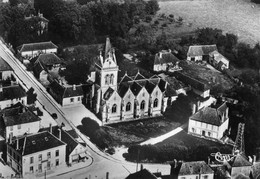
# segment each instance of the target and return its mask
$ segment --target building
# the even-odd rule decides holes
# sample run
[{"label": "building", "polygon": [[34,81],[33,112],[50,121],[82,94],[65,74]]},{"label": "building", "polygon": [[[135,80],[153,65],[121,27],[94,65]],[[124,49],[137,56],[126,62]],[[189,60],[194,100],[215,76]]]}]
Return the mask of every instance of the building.
[{"label": "building", "polygon": [[126,73],[121,79],[118,84],[118,68],[116,59],[114,51],[111,45],[108,37],[106,41],[105,52],[103,56],[101,52],[100,55],[96,60],[95,69],[96,67],[95,76],[95,82],[92,86],[91,94],[87,100],[87,101],[94,109],[96,113],[100,114],[103,124],[107,123],[123,121],[133,119],[138,119],[147,117],[151,117],[161,115],[165,110],[167,106],[168,97],[166,93],[167,86],[167,82],[155,75],[149,78],[145,78],[143,75],[138,72],[135,76],[130,76]]},{"label": "building", "polygon": [[167,50],[163,50],[161,51],[155,55],[153,70],[157,72],[162,71],[169,71],[170,69],[174,71],[177,71],[182,69],[178,66],[179,60],[179,59],[172,54],[171,51],[172,50],[165,51]]},{"label": "building", "polygon": [[0,57],[0,81],[7,81],[5,80],[11,79],[11,78],[13,75],[13,70],[10,66],[4,59]]},{"label": "building", "polygon": [[3,135],[7,141],[9,138],[22,136],[25,134],[31,134],[36,133],[39,131],[40,127],[40,123],[41,119],[35,114],[26,107],[20,103],[18,103],[13,106],[9,108],[7,108],[1,111],[1,115],[0,120],[3,125],[1,128],[3,127],[4,128],[3,133]]},{"label": "building", "polygon": [[82,85],[69,85],[63,86],[65,85],[59,84],[55,79],[54,81],[50,83],[48,90],[51,95],[57,102],[63,106],[66,106],[80,104],[82,103],[83,95]]},{"label": "building", "polygon": [[190,46],[187,53],[187,60],[190,61],[200,61],[205,60],[203,61],[208,61],[209,57],[209,54],[214,51],[217,51],[217,46],[215,45],[196,45],[194,46]]},{"label": "building", "polygon": [[216,50],[210,53],[209,54],[209,63],[213,65],[216,68],[221,69],[219,70],[229,69],[229,60],[227,59],[221,54],[217,51]]},{"label": "building", "polygon": [[87,158],[88,160],[87,154],[87,150],[85,146],[77,141],[70,133],[64,130],[60,127],[56,126],[52,127],[51,124],[49,128],[42,129],[44,130],[41,131],[48,131],[55,136],[60,139],[61,139],[62,142],[66,143],[66,161],[67,165],[71,166],[72,165],[80,162],[84,162]]},{"label": "building", "polygon": [[7,145],[7,161],[8,165],[14,169],[18,174],[25,178],[30,175],[37,176],[43,176],[46,171],[46,175],[54,172],[57,168],[66,166],[66,144],[52,134],[46,131],[35,134],[23,136],[14,140],[10,139]]},{"label": "building", "polygon": [[242,174],[242,176],[248,177],[249,178],[251,170],[252,170],[252,163],[248,161],[248,159],[242,154],[238,154],[233,158],[234,159],[230,161],[231,171],[231,178],[235,178]]},{"label": "building", "polygon": [[140,171],[130,174],[125,178],[128,179],[158,179],[158,177],[157,177],[152,173],[148,170],[146,169],[141,169]]},{"label": "building", "polygon": [[214,177],[214,171],[203,161],[195,161],[193,162],[183,162],[176,165],[174,167],[172,170],[172,176],[178,179],[213,179]]},{"label": "building", "polygon": [[209,85],[204,82],[198,80],[192,77],[179,72],[174,73],[176,74],[176,78],[181,81],[185,84],[191,87],[192,91],[196,94],[202,97],[203,98],[208,98],[210,95],[210,90]]},{"label": "building", "polygon": [[57,56],[53,53],[49,54],[40,54],[34,63],[33,71],[35,76],[41,81],[47,81],[48,75],[48,74],[53,72],[54,73],[58,73],[60,69],[62,62],[62,60]]},{"label": "building", "polygon": [[42,13],[38,12],[37,16],[31,15],[29,17],[25,17],[25,20],[33,20],[37,21],[40,28],[37,32],[38,35],[41,35],[47,32],[48,32],[48,26],[49,20],[44,17]]},{"label": "building", "polygon": [[200,110],[194,114],[189,118],[188,131],[189,134],[194,134],[196,135],[219,140],[223,137],[224,132],[228,129],[229,121],[228,112],[228,108],[226,104],[226,102],[225,102],[221,104],[217,104],[214,106],[210,107],[206,107]]},{"label": "building", "polygon": [[50,41],[46,42],[42,42],[34,43],[24,44],[18,47],[17,50],[20,55],[27,60],[39,55],[39,54],[56,53],[57,53],[57,51],[58,47]]}]

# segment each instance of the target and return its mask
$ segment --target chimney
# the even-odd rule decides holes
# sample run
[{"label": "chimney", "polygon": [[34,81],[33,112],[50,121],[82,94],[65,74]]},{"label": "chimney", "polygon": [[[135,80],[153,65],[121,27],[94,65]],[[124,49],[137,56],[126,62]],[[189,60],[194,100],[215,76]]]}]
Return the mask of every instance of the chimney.
[{"label": "chimney", "polygon": [[210,165],[210,157],[208,157],[208,165]]},{"label": "chimney", "polygon": [[171,49],[168,49],[168,52],[171,53],[172,52]]},{"label": "chimney", "polygon": [[256,162],[256,155],[253,155],[253,164],[257,163]]},{"label": "chimney", "polygon": [[143,170],[143,164],[141,164],[140,170]]},{"label": "chimney", "polygon": [[248,156],[250,164],[251,163],[253,163],[253,160],[251,156]]},{"label": "chimney", "polygon": [[19,150],[19,139],[17,139],[16,146],[16,150]]},{"label": "chimney", "polygon": [[162,52],[159,52],[159,58],[162,58]]},{"label": "chimney", "polygon": [[52,132],[52,123],[50,123],[49,126],[50,130],[49,128],[51,134]]},{"label": "chimney", "polygon": [[74,83],[73,88],[73,90],[76,90],[76,85]]},{"label": "chimney", "polygon": [[196,104],[192,104],[192,114],[195,114],[196,112]]},{"label": "chimney", "polygon": [[58,135],[60,141],[61,139],[61,129],[59,127],[58,132],[59,130],[59,137]]}]

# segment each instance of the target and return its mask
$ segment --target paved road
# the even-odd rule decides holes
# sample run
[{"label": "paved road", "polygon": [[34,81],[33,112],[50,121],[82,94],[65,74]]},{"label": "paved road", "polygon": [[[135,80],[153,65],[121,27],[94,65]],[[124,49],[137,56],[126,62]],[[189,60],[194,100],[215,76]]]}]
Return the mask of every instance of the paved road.
[{"label": "paved road", "polygon": [[[86,168],[81,169],[66,173],[62,175],[49,177],[47,178],[61,178],[59,177],[66,178],[85,178],[91,176],[91,178],[105,178],[107,172],[109,172],[110,178],[124,178],[130,173],[135,172],[137,164],[119,160],[101,151],[92,143],[88,139],[88,138],[78,131],[78,129],[66,118],[65,114],[60,107],[47,92],[45,88],[35,79],[33,75],[27,72],[21,62],[16,59],[13,55],[11,51],[0,41],[0,56],[13,68],[15,73],[19,79],[22,83],[27,89],[33,87],[37,95],[37,99],[44,107],[50,114],[56,113],[58,117],[57,122],[59,124],[64,123],[67,130],[70,129],[74,129],[80,136],[82,140],[86,142],[88,149],[88,151],[94,160],[92,165]],[[144,166],[152,172],[161,171],[164,173],[169,174],[170,170],[169,165],[149,164]]]}]

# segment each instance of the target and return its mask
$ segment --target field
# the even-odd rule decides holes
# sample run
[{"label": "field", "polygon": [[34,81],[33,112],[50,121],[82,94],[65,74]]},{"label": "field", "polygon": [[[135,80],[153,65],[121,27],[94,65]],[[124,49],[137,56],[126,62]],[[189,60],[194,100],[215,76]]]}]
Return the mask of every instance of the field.
[{"label": "field", "polygon": [[[224,33],[228,32],[233,34],[238,35],[240,41],[252,44],[258,43],[260,40],[260,5],[254,5],[248,0],[187,0],[175,0],[173,1],[159,1],[160,9],[159,14],[167,14],[165,15],[173,14],[175,18],[182,17],[183,19],[183,25],[179,27],[173,25],[169,25],[164,31],[171,33],[190,32],[196,30],[197,28],[208,27],[222,29]],[[186,24],[191,24],[189,26]]]}]

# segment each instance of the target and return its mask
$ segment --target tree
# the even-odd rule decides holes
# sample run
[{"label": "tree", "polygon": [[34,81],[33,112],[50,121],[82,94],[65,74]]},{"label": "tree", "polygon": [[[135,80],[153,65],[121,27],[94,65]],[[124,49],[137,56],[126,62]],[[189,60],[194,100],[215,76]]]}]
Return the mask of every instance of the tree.
[{"label": "tree", "polygon": [[147,14],[154,15],[155,15],[160,8],[159,9],[159,5],[157,1],[155,0],[151,0],[147,2],[145,9]]}]

